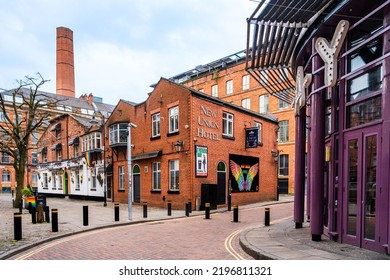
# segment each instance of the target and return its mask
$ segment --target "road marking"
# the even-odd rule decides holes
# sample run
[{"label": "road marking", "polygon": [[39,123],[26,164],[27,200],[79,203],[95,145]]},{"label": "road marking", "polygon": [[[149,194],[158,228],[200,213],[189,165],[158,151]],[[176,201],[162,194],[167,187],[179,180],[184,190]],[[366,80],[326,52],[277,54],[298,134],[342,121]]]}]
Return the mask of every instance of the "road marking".
[{"label": "road marking", "polygon": [[243,229],[239,230],[238,230],[229,235],[225,240],[225,247],[228,252],[234,257],[238,260],[245,260],[245,258],[238,253],[233,247],[232,242],[235,237],[243,231]]}]

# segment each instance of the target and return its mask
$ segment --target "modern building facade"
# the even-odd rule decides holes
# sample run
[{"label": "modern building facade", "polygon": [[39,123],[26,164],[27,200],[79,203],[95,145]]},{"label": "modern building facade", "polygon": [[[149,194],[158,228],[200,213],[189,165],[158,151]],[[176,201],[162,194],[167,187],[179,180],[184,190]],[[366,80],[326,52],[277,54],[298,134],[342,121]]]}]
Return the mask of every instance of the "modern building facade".
[{"label": "modern building facade", "polygon": [[[390,176],[390,108],[389,79],[390,1],[299,1],[290,1],[287,6],[283,6],[284,1],[274,0],[269,6],[260,4],[248,20],[248,50],[252,56],[247,56],[248,70],[253,77],[259,77],[262,70],[267,68],[288,69],[294,74],[295,82],[273,95],[277,97],[288,97],[294,104],[296,119],[295,201],[294,220],[297,228],[301,228],[304,221],[305,168],[304,163],[306,128],[308,128],[308,160],[307,203],[306,212],[310,218],[310,228],[313,241],[320,241],[323,234],[336,241],[389,254],[390,232]],[[257,57],[266,62],[256,66]],[[281,53],[279,60],[271,59]]]},{"label": "modern building facade", "polygon": [[[146,202],[150,205],[165,207],[170,200],[173,208],[182,209],[188,201],[192,201],[192,207],[200,209],[208,202],[213,207],[228,204],[229,193],[234,204],[244,204],[267,200],[275,200],[277,195],[277,162],[270,152],[273,149],[277,149],[277,118],[270,113],[259,114],[163,78],[157,84],[144,103],[134,104],[121,100],[113,111],[106,124],[109,133],[110,161],[107,177],[112,179],[113,201],[127,203],[129,194],[128,183],[131,175],[132,189],[131,199],[135,202]],[[138,127],[131,129],[131,163],[129,163],[128,125],[130,121]],[[270,130],[274,133],[263,133]]]}]

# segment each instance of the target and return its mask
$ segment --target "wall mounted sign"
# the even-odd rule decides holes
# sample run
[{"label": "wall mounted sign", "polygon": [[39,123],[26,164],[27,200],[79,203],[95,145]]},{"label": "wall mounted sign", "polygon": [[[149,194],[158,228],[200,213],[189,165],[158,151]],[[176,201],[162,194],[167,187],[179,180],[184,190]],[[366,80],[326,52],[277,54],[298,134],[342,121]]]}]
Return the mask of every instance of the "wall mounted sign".
[{"label": "wall mounted sign", "polygon": [[208,147],[202,146],[195,146],[195,156],[196,174],[194,174],[198,177],[207,177],[208,173]]},{"label": "wall mounted sign", "polygon": [[229,177],[231,184],[232,192],[259,192],[259,158],[246,156],[236,155],[230,154],[229,157]]},{"label": "wall mounted sign", "polygon": [[259,131],[258,127],[253,127],[251,128],[246,128],[245,131],[245,148],[254,148],[258,147],[258,139],[259,139],[258,135]]}]

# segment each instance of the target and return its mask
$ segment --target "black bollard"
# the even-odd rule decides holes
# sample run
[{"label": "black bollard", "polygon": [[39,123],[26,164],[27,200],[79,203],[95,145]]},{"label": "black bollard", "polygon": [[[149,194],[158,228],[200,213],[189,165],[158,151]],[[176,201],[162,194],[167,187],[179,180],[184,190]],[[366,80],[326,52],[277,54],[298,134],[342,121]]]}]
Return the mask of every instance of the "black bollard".
[{"label": "black bollard", "polygon": [[50,223],[50,213],[49,206],[44,206],[44,210],[45,220],[47,223]]},{"label": "black bollard", "polygon": [[171,201],[168,201],[168,206],[167,204],[168,210],[168,216],[171,216],[172,214],[172,205]]},{"label": "black bollard", "polygon": [[189,209],[189,213],[192,213],[192,201],[190,198],[188,201],[189,207],[188,205]]},{"label": "black bollard", "polygon": [[185,214],[188,218],[189,217],[189,213],[190,215],[189,210],[189,204],[188,201],[185,205]]},{"label": "black bollard", "polygon": [[115,203],[114,208],[114,213],[115,221],[119,221],[119,203]]},{"label": "black bollard", "polygon": [[147,213],[147,202],[143,202],[143,218],[147,218],[148,214]]},{"label": "black bollard", "polygon": [[88,226],[88,206],[83,206],[83,226]]},{"label": "black bollard", "polygon": [[35,224],[37,223],[37,215],[36,217],[37,212],[35,207],[31,207],[29,210],[31,214],[32,219],[32,223]]},{"label": "black bollard", "polygon": [[205,203],[205,219],[210,219],[210,203]]},{"label": "black bollard", "polygon": [[52,228],[52,232],[58,232],[58,209],[52,209],[51,212]]},{"label": "black bollard", "polygon": [[14,240],[21,240],[22,238],[22,213],[14,213]]},{"label": "black bollard", "polygon": [[233,205],[233,222],[238,222],[238,205]]},{"label": "black bollard", "polygon": [[265,226],[269,226],[270,224],[270,208],[265,208],[265,215],[264,224]]}]

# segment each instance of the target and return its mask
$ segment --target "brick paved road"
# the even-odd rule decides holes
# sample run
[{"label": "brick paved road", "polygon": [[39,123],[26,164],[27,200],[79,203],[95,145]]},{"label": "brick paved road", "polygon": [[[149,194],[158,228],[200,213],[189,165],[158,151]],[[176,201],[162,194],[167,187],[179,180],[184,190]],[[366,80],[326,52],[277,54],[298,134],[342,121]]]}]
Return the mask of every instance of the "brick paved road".
[{"label": "brick paved road", "polygon": [[[234,232],[263,224],[264,212],[264,207],[239,210],[239,223],[232,222],[233,212],[216,213],[211,215],[211,219],[207,220],[202,216],[193,216],[186,218],[122,226],[93,231],[75,235],[45,244],[13,257],[13,259],[48,260],[91,260],[95,259],[102,260],[221,260],[233,260],[239,257],[245,259],[252,259],[242,251],[238,243],[238,235],[234,238],[228,239]],[[271,219],[280,219],[290,215],[292,210],[292,203],[273,205],[271,209]],[[235,256],[231,254],[228,250],[235,252]]]}]

